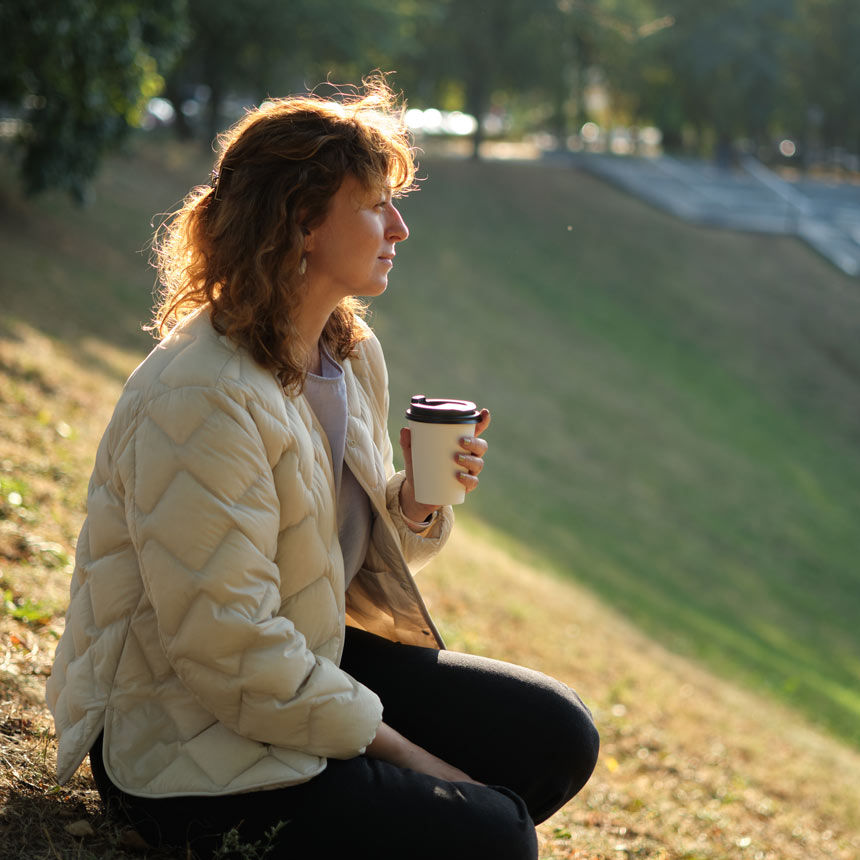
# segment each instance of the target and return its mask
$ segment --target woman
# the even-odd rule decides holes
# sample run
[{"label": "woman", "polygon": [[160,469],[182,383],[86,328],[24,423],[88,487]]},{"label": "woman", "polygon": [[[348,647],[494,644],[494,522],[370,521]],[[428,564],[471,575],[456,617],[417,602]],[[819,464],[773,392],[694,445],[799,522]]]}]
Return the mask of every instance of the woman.
[{"label": "woman", "polygon": [[[269,833],[276,857],[534,858],[536,854],[534,823],[551,815],[583,786],[596,763],[597,735],[587,709],[569,688],[529,669],[445,651],[411,576],[443,547],[453,524],[452,510],[417,503],[412,484],[409,432],[400,431],[406,470],[395,474],[387,431],[387,376],[383,356],[355,297],[384,293],[397,246],[409,233],[392,199],[409,190],[415,173],[411,151],[389,90],[378,80],[361,97],[327,100],[311,96],[271,101],[246,116],[224,138],[212,185],[193,189],[156,247],[165,293],[155,321],[163,339],[129,379],[98,451],[77,555],[70,608],[47,691],[59,738],[58,777],[64,783],[88,755],[102,799],[153,844],[188,846],[200,857],[211,856],[231,828],[251,844]],[[467,491],[476,489],[484,460],[489,412],[451,461]]]}]

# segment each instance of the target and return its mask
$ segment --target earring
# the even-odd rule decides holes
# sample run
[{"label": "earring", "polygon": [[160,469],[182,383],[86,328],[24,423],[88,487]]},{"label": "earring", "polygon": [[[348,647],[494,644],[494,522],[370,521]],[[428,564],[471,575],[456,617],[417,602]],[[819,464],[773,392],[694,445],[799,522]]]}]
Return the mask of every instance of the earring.
[{"label": "earring", "polygon": [[298,267],[298,272],[302,277],[306,273],[307,269],[307,258],[303,255],[300,260]]}]

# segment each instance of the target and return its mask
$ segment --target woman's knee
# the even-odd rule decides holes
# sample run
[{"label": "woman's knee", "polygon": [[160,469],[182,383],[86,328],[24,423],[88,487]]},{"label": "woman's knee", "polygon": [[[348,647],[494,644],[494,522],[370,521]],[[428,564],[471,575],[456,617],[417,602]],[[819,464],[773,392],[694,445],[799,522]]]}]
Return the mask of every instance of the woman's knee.
[{"label": "woman's knee", "polygon": [[590,778],[596,766],[598,760],[600,744],[599,733],[590,711],[575,692],[571,692],[579,704],[572,716],[572,738],[573,768],[576,776],[574,794],[578,793]]},{"label": "woman's knee", "polygon": [[533,798],[532,809],[536,822],[543,821],[565,804],[583,788],[591,776],[597,763],[600,743],[599,734],[589,710],[575,691],[558,682],[553,682],[551,693],[543,711],[544,719],[541,729],[540,748],[536,763],[540,778],[540,785]]}]

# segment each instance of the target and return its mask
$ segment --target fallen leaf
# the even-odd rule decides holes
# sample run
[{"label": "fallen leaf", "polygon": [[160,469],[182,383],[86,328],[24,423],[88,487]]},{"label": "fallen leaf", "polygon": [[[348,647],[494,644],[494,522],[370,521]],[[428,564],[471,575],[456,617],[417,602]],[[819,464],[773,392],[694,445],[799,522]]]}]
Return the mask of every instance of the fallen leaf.
[{"label": "fallen leaf", "polygon": [[83,819],[71,823],[65,826],[65,831],[74,836],[81,837],[95,836],[95,832],[89,821]]},{"label": "fallen leaf", "polygon": [[119,843],[122,847],[134,850],[144,850],[151,847],[141,835],[136,831],[132,829],[126,829],[120,836]]}]

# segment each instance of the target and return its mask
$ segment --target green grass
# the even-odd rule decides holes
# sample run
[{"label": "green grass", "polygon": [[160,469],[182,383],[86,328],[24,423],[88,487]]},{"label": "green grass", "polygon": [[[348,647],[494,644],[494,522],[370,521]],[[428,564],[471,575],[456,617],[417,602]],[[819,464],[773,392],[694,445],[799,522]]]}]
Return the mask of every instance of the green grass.
[{"label": "green grass", "polygon": [[860,283],[842,276],[795,241],[703,230],[679,223],[586,176],[559,169],[507,164],[429,163],[426,186],[402,206],[413,235],[401,250],[387,295],[375,303],[375,321],[392,369],[393,427],[411,392],[469,397],[493,410],[492,445],[483,486],[466,509],[515,553],[550,559],[555,569],[587,584],[661,641],[755,687],[770,691],[853,743],[860,744],[860,541],[860,408]]},{"label": "green grass", "polygon": [[[430,161],[423,189],[402,204],[413,236],[401,247],[388,292],[373,305],[373,322],[390,360],[393,429],[412,393],[451,394],[476,400],[492,409],[491,452],[481,488],[461,511],[472,527],[517,556],[535,560],[586,584],[664,644],[797,706],[812,720],[860,746],[860,531],[856,527],[860,505],[860,340],[860,282],[845,278],[795,241],[704,230],[677,222],[586,176],[556,167]],[[169,208],[209,167],[195,152],[147,148],[109,163],[95,207],[81,212],[55,195],[25,206],[13,193],[0,197],[3,315],[36,327],[118,379],[152,342],[140,329],[150,309],[153,274],[144,266],[152,216]],[[51,378],[26,380],[49,391]]]}]

